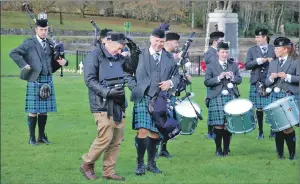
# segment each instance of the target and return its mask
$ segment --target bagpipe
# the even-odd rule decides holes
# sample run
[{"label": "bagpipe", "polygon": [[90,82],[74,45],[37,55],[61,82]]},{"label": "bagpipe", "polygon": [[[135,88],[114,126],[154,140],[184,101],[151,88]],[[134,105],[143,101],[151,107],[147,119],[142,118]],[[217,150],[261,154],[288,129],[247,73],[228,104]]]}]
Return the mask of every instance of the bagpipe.
[{"label": "bagpipe", "polygon": [[[149,101],[148,108],[150,114],[151,114],[152,118],[155,123],[158,130],[163,136],[165,140],[172,139],[177,136],[181,133],[181,128],[179,123],[172,114],[174,107],[170,105],[170,101],[171,93],[168,91],[161,91],[159,90],[153,98]],[[199,112],[195,108],[189,98],[190,94],[186,91],[185,84],[192,84],[188,79],[187,80],[185,67],[188,50],[191,42],[193,41],[192,38],[196,32],[193,32],[189,37],[184,46],[183,46],[181,58],[177,65],[173,67],[168,78],[171,79],[177,74],[179,66],[183,71],[183,75],[180,79],[180,84],[176,87],[175,91],[185,91],[186,95],[181,99],[183,100],[187,98],[194,110],[196,114],[198,119],[202,120],[203,119]]]},{"label": "bagpipe", "polygon": [[95,30],[94,33],[94,38],[93,45],[96,46],[98,45],[98,47],[100,43],[97,38],[97,35],[100,34],[101,30],[100,29],[92,19],[90,22],[93,26]]},{"label": "bagpipe", "polygon": [[[59,68],[61,69],[61,73],[60,76],[63,77],[63,67],[55,60],[64,58],[65,60],[64,50],[64,46],[63,44],[58,42],[53,35],[53,33],[50,27],[48,27],[50,37],[52,42],[50,42],[47,40],[46,40],[47,42],[53,50],[54,51],[54,55],[53,59],[51,63],[52,69],[52,73],[56,72]],[[25,8],[28,18],[28,23],[30,27],[34,34],[34,31],[31,24],[30,19],[31,19],[36,23],[37,20],[32,12],[30,11],[29,6],[28,4],[24,3],[23,6]]]},{"label": "bagpipe", "polygon": [[270,93],[267,93],[267,87],[265,85],[265,81],[267,77],[268,68],[269,62],[266,62],[262,64],[261,69],[259,74],[259,78],[256,84],[256,92],[261,96],[266,96]]},{"label": "bagpipe", "polygon": [[[124,60],[123,65],[123,70],[128,73],[132,74],[136,72],[137,66],[138,66],[139,54],[141,54],[141,50],[140,49],[132,39],[126,36],[127,37],[125,37],[128,42],[129,43],[126,43],[127,46],[130,50],[130,57]],[[92,19],[91,22],[90,20],[91,23],[95,29],[94,40],[93,45],[96,46],[96,45],[100,46],[102,44],[98,41],[97,36],[99,33],[100,35],[101,30]]]},{"label": "bagpipe", "polygon": [[188,79],[186,75],[187,71],[186,69],[189,63],[188,58],[188,50],[192,41],[193,41],[192,39],[195,34],[195,32],[193,32],[189,37],[185,44],[184,45],[181,51],[182,51],[181,58],[177,64],[175,68],[174,67],[170,74],[170,78],[173,76],[175,71],[178,71],[179,67],[180,67],[182,71],[182,75],[180,75],[180,82],[176,89],[175,94],[175,96],[180,96],[180,92],[185,91],[187,85],[191,85],[191,83]]}]

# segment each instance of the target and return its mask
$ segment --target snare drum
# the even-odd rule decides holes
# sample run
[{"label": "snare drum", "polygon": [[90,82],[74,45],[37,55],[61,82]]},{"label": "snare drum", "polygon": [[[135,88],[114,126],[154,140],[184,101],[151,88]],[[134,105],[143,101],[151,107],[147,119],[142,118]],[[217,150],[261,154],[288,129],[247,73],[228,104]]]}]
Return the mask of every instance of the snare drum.
[{"label": "snare drum", "polygon": [[284,130],[293,126],[299,123],[299,109],[296,103],[295,98],[294,96],[288,96],[275,101],[267,106],[263,109],[266,115],[267,122],[271,127],[272,131],[277,132]]},{"label": "snare drum", "polygon": [[[201,113],[201,109],[200,108],[196,103],[192,102],[192,106],[191,103],[188,101],[182,101],[181,103],[175,106],[176,117],[179,123],[182,130],[181,134],[184,135],[189,135],[193,134],[197,126],[198,120],[197,116],[195,112],[195,111],[196,110],[199,114]],[[195,109],[194,111],[194,107]]]},{"label": "snare drum", "polygon": [[250,100],[241,98],[240,98],[229,101],[225,104],[224,109],[227,121],[226,126],[229,132],[236,134],[243,134],[248,133],[255,129],[256,125],[256,119],[254,115],[254,111],[253,104]]}]

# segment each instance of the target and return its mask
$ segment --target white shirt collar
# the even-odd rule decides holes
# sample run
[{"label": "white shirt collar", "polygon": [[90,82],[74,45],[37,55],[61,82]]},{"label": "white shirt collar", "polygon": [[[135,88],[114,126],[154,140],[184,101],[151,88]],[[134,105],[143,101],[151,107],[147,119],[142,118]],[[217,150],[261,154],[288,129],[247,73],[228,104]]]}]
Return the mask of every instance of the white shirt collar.
[{"label": "white shirt collar", "polygon": [[282,59],[284,59],[284,63],[287,59],[288,57],[288,55],[284,57],[279,57],[279,61]]},{"label": "white shirt collar", "polygon": [[[43,41],[37,34],[36,37],[40,44],[43,46],[42,40]],[[45,38],[44,40],[46,40]]]},{"label": "white shirt collar", "polygon": [[152,55],[156,53],[159,53],[161,57],[162,52],[162,48],[159,52],[157,52],[151,47],[149,47],[150,56],[151,55]]},{"label": "white shirt collar", "polygon": [[268,48],[268,44],[264,45],[259,45],[260,49],[261,48],[265,47]]},{"label": "white shirt collar", "polygon": [[223,68],[223,64],[226,63],[227,63],[227,61],[223,61],[219,60],[219,63]]}]

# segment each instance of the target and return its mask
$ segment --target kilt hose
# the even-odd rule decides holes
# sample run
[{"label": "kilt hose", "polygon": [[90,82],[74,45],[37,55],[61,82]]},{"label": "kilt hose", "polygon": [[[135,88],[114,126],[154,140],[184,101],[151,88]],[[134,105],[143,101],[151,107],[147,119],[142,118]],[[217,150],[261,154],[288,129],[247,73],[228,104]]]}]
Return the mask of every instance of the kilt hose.
[{"label": "kilt hose", "polygon": [[157,128],[156,127],[155,123],[154,123],[148,110],[148,102],[150,101],[151,97],[147,96],[144,96],[141,100],[140,102],[135,102],[133,108],[133,114],[132,129],[137,130],[141,128],[143,128],[153,132],[157,133],[159,132]]},{"label": "kilt hose", "polygon": [[[54,87],[52,79],[52,75],[46,76],[44,75],[40,75],[37,80],[38,81],[32,82],[27,82],[26,96],[25,103],[25,112],[30,113],[42,113],[53,112],[57,112],[56,101]],[[47,98],[45,99],[41,98],[39,94],[41,85],[46,84],[44,83],[48,83],[51,87],[51,95]]]},{"label": "kilt hose", "polygon": [[266,106],[271,103],[271,97],[270,97],[271,95],[264,96],[260,96],[256,91],[256,86],[254,85],[250,85],[250,89],[249,96],[250,101],[252,102],[255,108],[259,109],[259,108],[261,109],[265,107]]},{"label": "kilt hose", "polygon": [[233,99],[232,95],[218,95],[217,97],[210,99],[208,111],[208,125],[224,125],[224,121],[225,117],[224,107],[226,103]]}]

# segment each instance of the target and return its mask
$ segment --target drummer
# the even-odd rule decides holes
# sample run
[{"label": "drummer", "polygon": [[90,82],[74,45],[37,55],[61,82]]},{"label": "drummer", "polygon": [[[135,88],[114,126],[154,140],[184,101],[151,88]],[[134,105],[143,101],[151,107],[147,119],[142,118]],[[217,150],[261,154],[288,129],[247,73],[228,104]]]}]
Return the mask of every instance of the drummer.
[{"label": "drummer", "polygon": [[[269,45],[268,29],[257,29],[255,32],[255,40],[257,44],[249,49],[247,53],[247,59],[245,64],[246,70],[251,70],[249,99],[251,100],[256,108],[256,115],[258,123],[259,133],[257,137],[258,140],[264,138],[263,127],[263,113],[262,109],[270,103],[270,97],[265,91],[265,85],[264,83],[266,79],[268,70],[269,64],[275,58],[274,46]],[[273,133],[271,132],[269,137],[273,136]]]},{"label": "drummer", "polygon": [[[224,112],[224,105],[229,101],[239,96],[238,91],[236,85],[241,84],[242,78],[239,73],[238,64],[229,59],[229,44],[225,42],[220,42],[217,46],[217,51],[218,59],[208,65],[206,71],[204,84],[209,90],[208,97],[210,100],[208,103],[208,125],[213,125],[214,127],[216,150],[216,156],[228,156],[231,134],[226,128],[225,125],[226,120]],[[222,149],[222,138],[223,140],[223,152]]]},{"label": "drummer", "polygon": [[[295,60],[294,55],[294,50],[295,52],[294,46],[290,39],[283,37],[279,37],[274,40],[275,51],[276,59],[270,63],[268,71],[268,75],[266,81],[266,86],[269,87],[269,91],[271,91],[271,103],[282,98],[293,95],[295,96],[296,102],[298,105],[299,95],[299,72],[297,68],[297,62],[300,62],[300,61]],[[277,150],[278,159],[284,159],[284,141],[285,139],[289,152],[289,160],[295,160],[296,144],[296,136],[293,127],[281,131],[275,133],[275,142]]]}]

